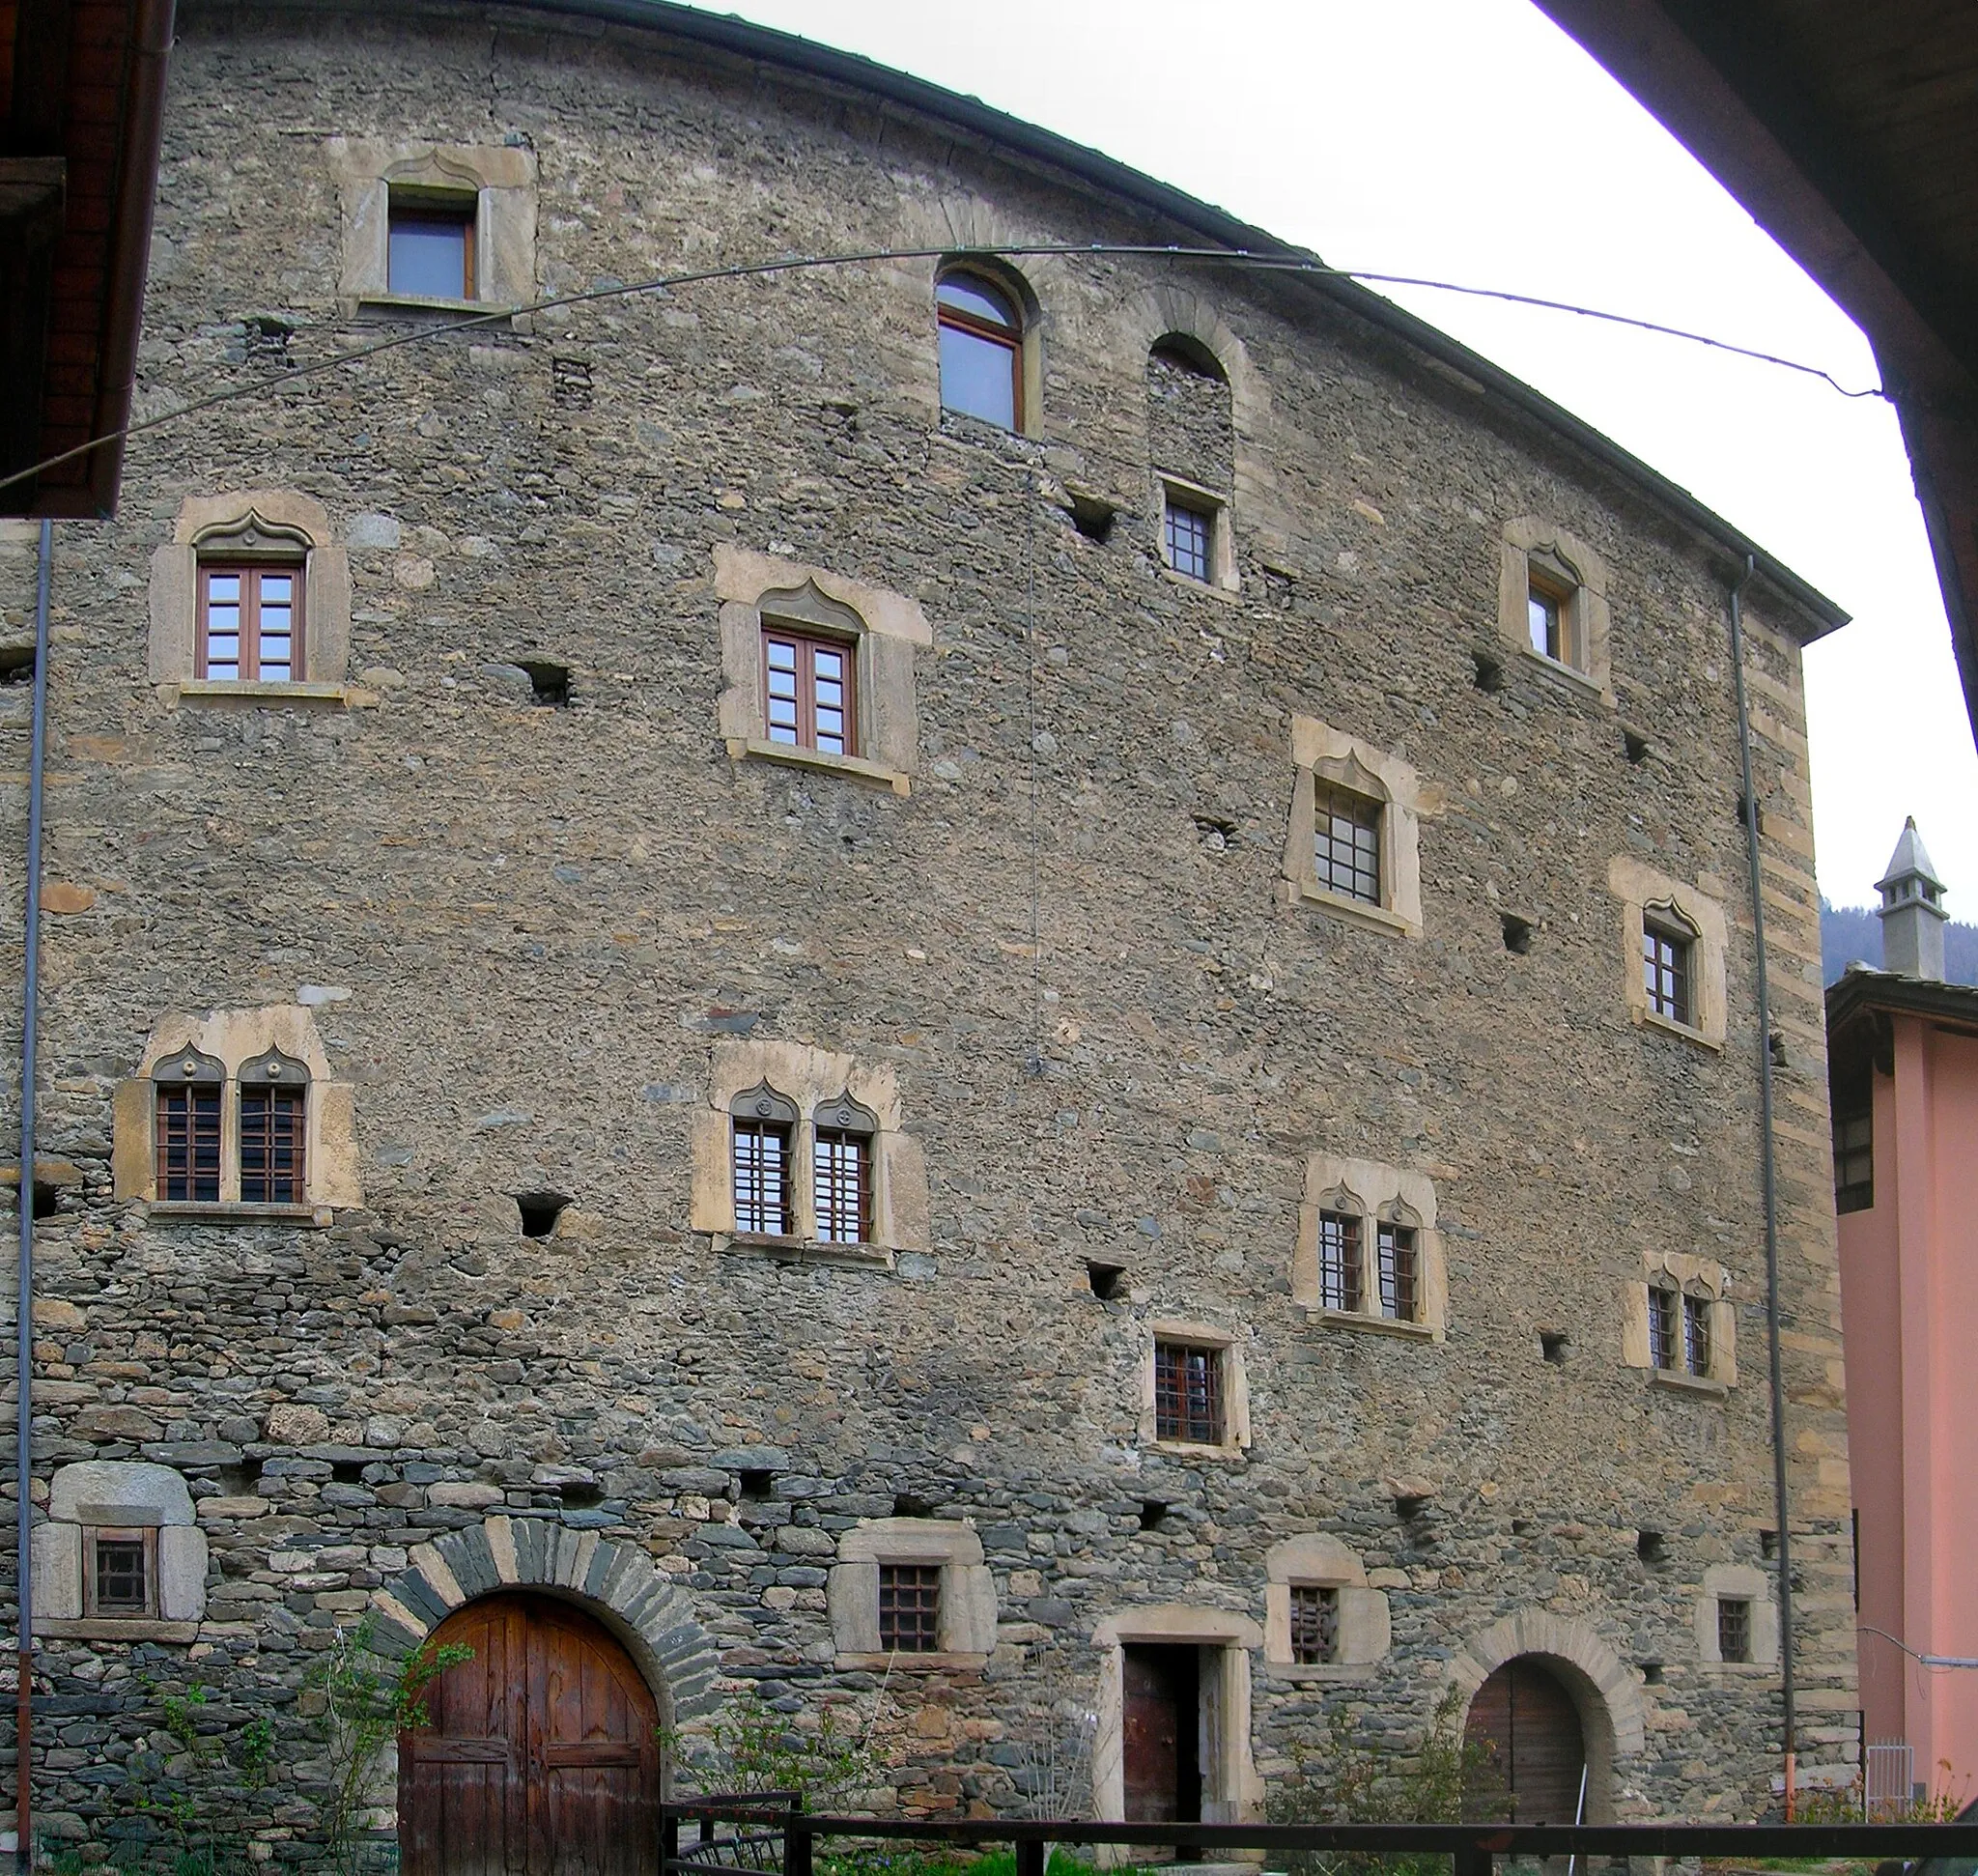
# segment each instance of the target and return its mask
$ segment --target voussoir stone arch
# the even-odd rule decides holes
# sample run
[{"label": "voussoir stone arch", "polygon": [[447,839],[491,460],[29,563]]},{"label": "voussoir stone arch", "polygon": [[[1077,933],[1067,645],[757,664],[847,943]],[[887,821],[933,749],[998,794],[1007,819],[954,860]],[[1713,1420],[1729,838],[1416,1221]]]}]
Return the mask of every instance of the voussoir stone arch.
[{"label": "voussoir stone arch", "polygon": [[714,1686],[718,1663],[715,1644],[695,1617],[688,1594],[666,1578],[642,1548],[594,1531],[574,1529],[549,1519],[512,1519],[499,1515],[413,1549],[407,1569],[373,1593],[371,1647],[385,1659],[399,1659],[420,1645],[452,1611],[484,1595],[509,1590],[533,1590],[582,1606],[623,1643],[657,1698],[663,1721],[669,1726],[713,1710],[718,1703]]},{"label": "voussoir stone arch", "polygon": [[1129,298],[1122,310],[1123,341],[1119,354],[1122,364],[1138,371],[1149,351],[1162,340],[1176,337],[1192,340],[1214,357],[1230,387],[1233,418],[1238,439],[1255,434],[1256,425],[1269,412],[1267,384],[1250,361],[1246,347],[1206,296],[1186,284],[1164,282]]}]

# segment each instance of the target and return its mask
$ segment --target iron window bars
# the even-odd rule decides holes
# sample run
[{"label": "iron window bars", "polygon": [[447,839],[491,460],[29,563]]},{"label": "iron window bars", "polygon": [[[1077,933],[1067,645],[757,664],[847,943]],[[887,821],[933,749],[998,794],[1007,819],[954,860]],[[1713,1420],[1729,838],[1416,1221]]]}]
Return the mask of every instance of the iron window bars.
[{"label": "iron window bars", "polygon": [[1225,1436],[1224,1425],[1221,1349],[1160,1341],[1155,1348],[1155,1430],[1157,1439],[1201,1444],[1222,1444]]}]

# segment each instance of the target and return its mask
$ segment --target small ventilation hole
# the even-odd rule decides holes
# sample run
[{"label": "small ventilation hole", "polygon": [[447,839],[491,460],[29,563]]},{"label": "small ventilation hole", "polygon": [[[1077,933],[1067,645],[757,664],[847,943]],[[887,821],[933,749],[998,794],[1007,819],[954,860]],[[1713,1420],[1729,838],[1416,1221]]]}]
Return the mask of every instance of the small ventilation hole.
[{"label": "small ventilation hole", "polygon": [[1664,1670],[1663,1663],[1658,1662],[1647,1662],[1640,1664],[1645,1685],[1659,1686],[1664,1684]]},{"label": "small ventilation hole", "polygon": [[1109,1301],[1118,1299],[1126,1273],[1125,1267],[1099,1263],[1088,1262],[1086,1266],[1090,1289],[1095,1297]]},{"label": "small ventilation hole", "polygon": [[541,1239],[551,1236],[561,1212],[571,1202],[567,1196],[553,1191],[537,1191],[515,1194],[523,1234],[527,1237]]},{"label": "small ventilation hole", "polygon": [[360,1485],[367,1462],[351,1460],[331,1462],[332,1482],[345,1485]]},{"label": "small ventilation hole", "polygon": [[544,707],[566,708],[571,703],[569,667],[549,661],[526,659],[518,659],[517,664],[529,677],[532,687],[534,703]]},{"label": "small ventilation hole", "polygon": [[895,1495],[893,1505],[893,1516],[897,1518],[926,1519],[935,1516],[932,1501],[909,1492],[900,1492]]},{"label": "small ventilation hole", "polygon": [[1521,1519],[1512,1519],[1511,1522],[1511,1531],[1513,1536],[1519,1536],[1527,1533],[1530,1527],[1529,1521]]},{"label": "small ventilation hole", "polygon": [[43,1220],[56,1216],[59,1210],[59,1187],[49,1181],[37,1179],[31,1180],[31,1216],[37,1220]]},{"label": "small ventilation hole", "polygon": [[1630,764],[1639,765],[1647,760],[1651,752],[1651,747],[1647,737],[1634,730],[1624,727],[1623,734],[1626,758]]},{"label": "small ventilation hole", "polygon": [[1424,1516],[1427,1500],[1421,1496],[1403,1495],[1395,1497],[1394,1503],[1398,1517],[1405,1523],[1414,1523]]},{"label": "small ventilation hole", "polygon": [[0,684],[20,685],[32,684],[35,675],[36,654],[34,646],[0,648]]},{"label": "small ventilation hole", "polygon": [[1563,1367],[1567,1362],[1569,1349],[1569,1337],[1565,1331],[1541,1330],[1540,1336],[1542,1358],[1546,1363]]},{"label": "small ventilation hole", "polygon": [[1479,649],[1473,652],[1476,688],[1493,695],[1504,689],[1504,664],[1495,654]]},{"label": "small ventilation hole", "polygon": [[1199,839],[1205,851],[1222,854],[1234,844],[1237,831],[1233,822],[1210,816],[1198,814],[1192,817]]},{"label": "small ventilation hole", "polygon": [[768,1469],[746,1468],[739,1473],[739,1493],[741,1498],[747,1500],[766,1500],[773,1496],[775,1473]]},{"label": "small ventilation hole", "polygon": [[1503,941],[1507,952],[1521,955],[1529,953],[1533,930],[1531,922],[1515,914],[1506,913],[1502,915]]},{"label": "small ventilation hole", "polygon": [[594,1481],[572,1481],[562,1484],[558,1494],[561,1506],[566,1509],[591,1509],[600,1504],[605,1495],[603,1487]]},{"label": "small ventilation hole", "polygon": [[1778,1539],[1776,1530],[1763,1529],[1759,1533],[1762,1557],[1766,1560],[1776,1560],[1778,1549]]},{"label": "small ventilation hole", "polygon": [[224,1495],[231,1497],[252,1496],[261,1477],[263,1464],[262,1459],[248,1457],[236,1464],[221,1465],[217,1470],[216,1479]]},{"label": "small ventilation hole", "polygon": [[1074,526],[1082,536],[1102,546],[1109,539],[1117,512],[1114,504],[1098,497],[1077,493],[1069,493],[1068,500]]},{"label": "small ventilation hole", "polygon": [[1662,1532],[1650,1530],[1640,1530],[1637,1534],[1637,1553],[1640,1560],[1650,1568],[1659,1568],[1667,1559],[1666,1540]]},{"label": "small ventilation hole", "polygon": [[1784,1069],[1790,1066],[1785,1040],[1781,1033],[1774,1031],[1768,1036],[1768,1046],[1771,1063],[1775,1068]]},{"label": "small ventilation hole", "polygon": [[1153,1531],[1162,1527],[1168,1516],[1169,1506],[1163,1501],[1148,1499],[1142,1502],[1139,1515],[1140,1528],[1144,1531]]}]

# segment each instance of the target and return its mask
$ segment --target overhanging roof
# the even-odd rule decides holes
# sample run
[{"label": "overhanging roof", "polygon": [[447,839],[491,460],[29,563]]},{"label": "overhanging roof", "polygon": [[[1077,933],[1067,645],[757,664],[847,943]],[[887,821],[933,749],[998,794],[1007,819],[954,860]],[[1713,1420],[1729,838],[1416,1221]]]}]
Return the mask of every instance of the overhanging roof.
[{"label": "overhanging roof", "polygon": [[[124,427],[130,405],[158,156],[166,61],[172,38],[173,0],[0,0],[0,476],[12,473]],[[114,509],[124,451],[113,441],[28,481],[0,490],[0,516],[99,517]]]},{"label": "overhanging roof", "polygon": [[1898,410],[1946,605],[1968,714],[1978,731],[1978,10],[1962,0],[1536,0],[1679,137],[1867,333]]},{"label": "overhanging roof", "polygon": [[1910,1014],[1978,1031],[1978,986],[1957,984],[1851,966],[1826,991],[1827,1028],[1833,1037],[1860,1016],[1872,1011]]}]

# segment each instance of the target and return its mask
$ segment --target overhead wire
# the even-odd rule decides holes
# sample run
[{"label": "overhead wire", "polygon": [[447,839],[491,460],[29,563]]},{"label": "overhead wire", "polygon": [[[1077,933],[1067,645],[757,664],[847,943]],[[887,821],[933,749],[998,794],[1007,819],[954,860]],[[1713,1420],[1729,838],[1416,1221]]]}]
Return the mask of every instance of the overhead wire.
[{"label": "overhead wire", "polygon": [[1928,1654],[1917,1651],[1889,1633],[1872,1625],[1856,1623],[1857,1632],[1876,1635],[1889,1642],[1927,1670],[1939,1672],[1960,1669],[1978,1669],[1978,1657],[1959,1657]]},{"label": "overhead wire", "polygon": [[[0,478],[0,491],[33,479],[100,448],[157,431],[236,400],[266,397],[299,383],[398,350],[510,323],[513,319],[724,280],[890,262],[954,259],[1156,258],[1442,292],[1576,316],[1683,341],[1820,380],[1847,399],[1894,399],[1881,385],[1851,389],[1823,368],[1653,320],[1512,291],[1365,270],[1331,267],[1308,255],[1172,244],[1096,242],[1014,244],[865,249],[816,255],[789,255],[660,275],[642,281],[613,284],[434,321],[277,374],[218,390],[109,431]],[[292,332],[325,329],[305,324],[289,327]]]}]

